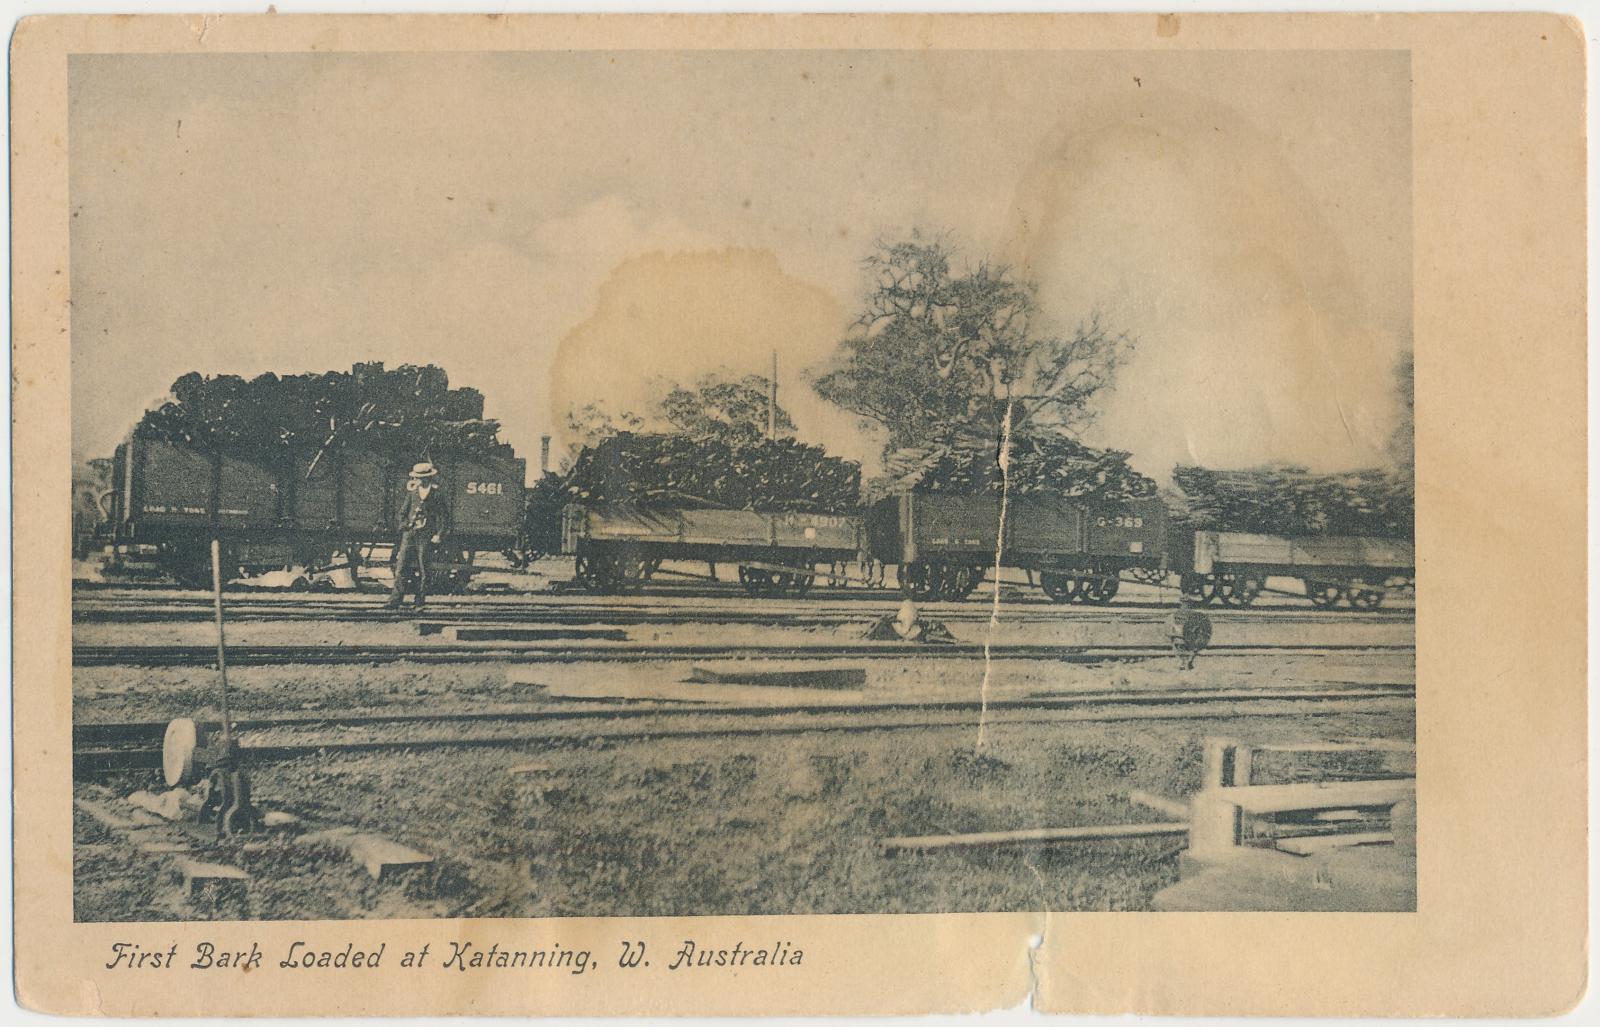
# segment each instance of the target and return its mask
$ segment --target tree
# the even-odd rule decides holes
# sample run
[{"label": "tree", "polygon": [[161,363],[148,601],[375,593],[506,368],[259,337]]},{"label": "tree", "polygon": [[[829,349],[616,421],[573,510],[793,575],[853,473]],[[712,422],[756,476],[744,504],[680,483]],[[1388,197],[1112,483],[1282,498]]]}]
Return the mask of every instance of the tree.
[{"label": "tree", "polygon": [[614,414],[599,403],[591,402],[572,409],[566,415],[566,432],[569,443],[566,454],[559,463],[563,471],[570,469],[578,454],[585,448],[591,447],[605,439],[620,433],[637,431],[646,424],[644,418],[626,409]]},{"label": "tree", "polygon": [[927,241],[915,234],[909,241],[881,244],[863,262],[871,282],[862,312],[839,347],[832,366],[813,383],[822,397],[889,430],[888,450],[920,444],[938,434],[956,430],[996,437],[1009,417],[1011,430],[1052,429],[1074,434],[1093,420],[1093,397],[1110,385],[1134,340],[1105,326],[1096,313],[1067,337],[1052,333],[1039,309],[1036,283],[1017,279],[1009,267],[984,260],[960,274],[952,269],[957,253],[943,240]]},{"label": "tree", "polygon": [[1400,472],[1407,478],[1414,476],[1414,354],[1408,349],[1395,366],[1395,386],[1400,409],[1399,419],[1388,441],[1388,449]]},{"label": "tree", "polygon": [[[701,377],[693,387],[675,385],[660,403],[660,412],[673,431],[699,441],[717,440],[732,443],[753,443],[765,438],[767,430],[771,380],[757,374],[733,379],[717,373]],[[792,433],[795,426],[789,414],[777,405],[774,411],[775,427],[780,434]]]}]

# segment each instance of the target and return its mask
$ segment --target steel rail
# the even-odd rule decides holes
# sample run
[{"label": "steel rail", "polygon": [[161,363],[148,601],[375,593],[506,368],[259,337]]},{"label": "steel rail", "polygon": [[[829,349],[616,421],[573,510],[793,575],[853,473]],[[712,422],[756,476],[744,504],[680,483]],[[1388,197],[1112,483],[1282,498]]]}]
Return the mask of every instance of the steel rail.
[{"label": "steel rail", "polygon": [[[515,645],[492,643],[393,645],[389,644],[333,645],[237,645],[229,648],[229,663],[235,666],[365,664],[408,662],[432,664],[634,662],[725,659],[808,660],[859,659],[970,659],[985,655],[981,642],[919,646],[898,642],[859,642],[786,648],[772,645],[609,644],[553,645],[539,642]],[[73,645],[72,666],[214,667],[215,648],[195,645]],[[991,658],[1010,660],[1042,660],[1078,664],[1139,660],[1172,656],[1172,649],[1162,646],[1131,644],[1099,645],[1001,644],[989,648]],[[1350,653],[1415,653],[1415,643],[1318,643],[1296,644],[1243,643],[1212,645],[1205,651],[1210,655],[1324,655]]]}]

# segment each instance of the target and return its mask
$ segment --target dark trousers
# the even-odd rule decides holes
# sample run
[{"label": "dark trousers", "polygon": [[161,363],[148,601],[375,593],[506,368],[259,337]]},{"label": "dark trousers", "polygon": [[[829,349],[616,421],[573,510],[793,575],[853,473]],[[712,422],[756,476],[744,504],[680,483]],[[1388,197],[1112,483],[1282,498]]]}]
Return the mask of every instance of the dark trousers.
[{"label": "dark trousers", "polygon": [[395,558],[394,582],[389,601],[398,606],[407,592],[408,579],[414,575],[416,582],[414,590],[416,604],[421,606],[425,602],[427,581],[427,558],[429,539],[425,532],[408,532],[402,534]]}]

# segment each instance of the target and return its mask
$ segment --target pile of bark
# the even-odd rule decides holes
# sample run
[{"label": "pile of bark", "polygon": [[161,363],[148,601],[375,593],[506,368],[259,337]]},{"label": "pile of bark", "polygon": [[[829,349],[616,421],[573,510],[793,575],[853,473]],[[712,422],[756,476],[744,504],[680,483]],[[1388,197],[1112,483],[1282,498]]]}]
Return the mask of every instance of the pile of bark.
[{"label": "pile of bark", "polygon": [[[1122,500],[1155,496],[1156,482],[1128,466],[1128,452],[1092,448],[1055,432],[1013,433],[1009,448],[1009,488],[1011,495],[1049,495],[1067,498]],[[886,475],[872,483],[870,498],[907,492],[974,494],[999,493],[1006,485],[999,458],[1000,442],[966,436],[948,436],[924,447],[896,450],[886,458]]]},{"label": "pile of bark", "polygon": [[252,379],[229,375],[207,377],[191,372],[173,383],[170,400],[146,413],[136,430],[142,436],[224,452],[261,455],[318,448],[332,442],[354,442],[404,458],[427,459],[443,454],[486,453],[498,446],[498,422],[483,419],[484,397],[475,389],[450,387],[447,373],[441,367],[406,365],[386,370],[382,363],[356,364],[352,371],[280,376],[268,373]]},{"label": "pile of bark", "polygon": [[1267,467],[1225,472],[1189,466],[1175,467],[1173,481],[1184,492],[1187,520],[1194,528],[1279,535],[1345,535],[1398,538],[1411,538],[1414,530],[1414,497],[1411,482],[1388,471],[1374,469],[1319,475],[1298,467]]},{"label": "pile of bark", "polygon": [[860,465],[825,453],[824,449],[785,438],[748,443],[713,439],[691,439],[682,435],[621,433],[581,451],[563,487],[567,500],[599,505],[630,504],[670,507],[699,507],[829,513],[851,510],[859,503]]}]

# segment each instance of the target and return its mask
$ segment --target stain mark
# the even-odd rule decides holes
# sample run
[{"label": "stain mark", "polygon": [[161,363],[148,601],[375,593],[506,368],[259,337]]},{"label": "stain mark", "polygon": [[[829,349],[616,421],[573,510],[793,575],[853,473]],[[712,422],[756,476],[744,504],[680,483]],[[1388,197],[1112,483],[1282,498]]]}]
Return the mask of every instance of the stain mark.
[{"label": "stain mark", "polygon": [[1142,79],[1138,76],[1133,76],[1134,80],[1136,84],[1136,87],[1142,88]]},{"label": "stain mark", "polygon": [[1166,39],[1178,35],[1180,28],[1180,16],[1176,14],[1160,14],[1157,19],[1157,35]]}]

